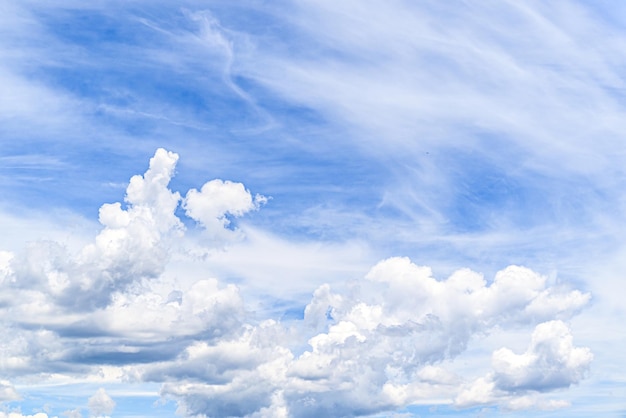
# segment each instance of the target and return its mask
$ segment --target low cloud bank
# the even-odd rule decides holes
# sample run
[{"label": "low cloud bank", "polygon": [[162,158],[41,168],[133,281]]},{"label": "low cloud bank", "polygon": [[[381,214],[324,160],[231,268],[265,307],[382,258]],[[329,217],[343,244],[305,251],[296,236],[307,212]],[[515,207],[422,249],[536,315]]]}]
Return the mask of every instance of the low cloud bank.
[{"label": "low cloud bank", "polygon": [[[511,409],[564,407],[566,402],[546,399],[540,395],[578,383],[587,375],[593,356],[588,348],[575,346],[566,321],[586,306],[591,295],[562,285],[550,286],[545,277],[521,266],[508,266],[489,283],[481,274],[463,268],[444,280],[434,278],[429,268],[413,264],[408,258],[390,258],[377,263],[364,278],[339,292],[326,284],[313,291],[302,318],[280,322],[275,318],[257,318],[248,310],[238,287],[212,277],[190,280],[179,279],[185,272],[167,271],[174,256],[179,266],[185,259],[245,238],[234,221],[268,202],[264,196],[251,194],[243,184],[214,179],[182,196],[168,188],[179,156],[159,148],[144,175],[132,176],[123,202],[102,205],[98,216],[103,228],[93,241],[73,255],[59,242],[33,242],[20,253],[0,252],[0,306],[5,334],[13,337],[0,343],[0,371],[11,380],[35,375],[42,379],[60,375],[80,377],[99,373],[103,367],[114,368],[122,380],[162,383],[161,396],[177,400],[180,415],[274,417],[353,416],[398,409],[415,403],[446,402],[460,408],[481,405],[497,405]],[[492,370],[482,377],[464,376],[449,365],[474,342],[489,334],[508,329],[533,329],[525,353],[502,347],[491,354]],[[103,389],[89,399],[88,406],[93,416],[109,416],[116,404]],[[180,208],[204,231],[203,237],[191,236],[176,211]],[[20,397],[9,382],[2,382],[0,402]]]}]

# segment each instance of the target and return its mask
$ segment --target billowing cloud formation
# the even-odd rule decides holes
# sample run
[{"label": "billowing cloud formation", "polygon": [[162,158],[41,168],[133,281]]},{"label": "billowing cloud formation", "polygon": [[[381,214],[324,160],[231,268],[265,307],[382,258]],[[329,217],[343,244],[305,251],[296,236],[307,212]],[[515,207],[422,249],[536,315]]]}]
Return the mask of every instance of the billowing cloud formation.
[{"label": "billowing cloud formation", "polygon": [[[216,179],[188,192],[185,198],[168,188],[179,156],[159,148],[144,175],[131,178],[124,203],[104,204],[99,211],[102,229],[93,242],[74,253],[57,242],[33,242],[21,253],[0,252],[0,281],[5,333],[13,338],[1,342],[0,372],[11,377],[89,376],[107,374],[119,379],[162,383],[161,395],[178,401],[178,412],[184,416],[308,417],[365,415],[435,400],[463,406],[496,404],[511,408],[563,406],[562,401],[535,399],[539,394],[576,384],[584,377],[592,359],[590,349],[575,347],[565,322],[585,306],[591,295],[559,285],[550,286],[546,278],[522,266],[508,266],[489,283],[482,275],[468,269],[459,270],[445,280],[435,279],[429,267],[416,266],[409,258],[390,258],[377,263],[363,279],[336,290],[327,283],[314,291],[301,319],[258,318],[247,308],[239,287],[208,276],[185,275],[184,264],[198,258],[194,250],[211,242],[218,246],[236,230],[231,220],[259,207],[266,199],[252,194],[241,184]],[[480,379],[468,378],[454,368],[454,360],[464,355],[471,344],[498,330],[535,328],[530,346],[522,355],[503,347],[493,353],[492,371]],[[116,404],[102,388],[88,401],[91,416],[109,415]],[[181,205],[188,216],[203,226],[209,240],[188,233],[176,211]],[[4,385],[5,401],[18,398],[9,382]]]},{"label": "billowing cloud formation", "polygon": [[[175,213],[181,201],[180,194],[167,189],[179,155],[159,149],[151,160],[149,168],[143,176],[134,176],[130,181],[125,198],[126,208],[120,203],[102,205],[99,220],[104,227],[92,242],[73,255],[63,244],[50,241],[33,242],[18,254],[3,251],[0,255],[0,280],[3,290],[0,297],[6,318],[11,318],[11,339],[2,343],[2,368],[7,374],[46,373],[58,369],[86,369],[87,364],[133,362],[145,355],[135,342],[166,341],[176,337],[206,335],[213,332],[221,335],[237,323],[242,311],[242,303],[234,286],[220,286],[215,279],[209,278],[190,283],[174,284],[162,275],[172,253],[172,243],[184,238],[184,226]],[[259,195],[250,206],[243,207],[237,202],[222,202],[211,214],[203,213],[203,220],[208,223],[211,215],[220,220],[228,213],[242,215],[264,199]],[[252,202],[252,198],[241,184],[228,182],[226,186],[236,189],[238,198]],[[130,339],[130,349],[120,349],[117,341],[110,342],[110,336]],[[72,339],[90,337],[89,343],[76,345]],[[148,356],[155,355],[152,348],[143,346]]]},{"label": "billowing cloud formation", "polygon": [[[114,293],[142,280],[158,278],[169,258],[168,245],[173,236],[182,236],[184,228],[180,220],[174,213],[181,199],[179,193],[167,189],[179,155],[159,149],[150,161],[150,167],[143,176],[134,176],[130,181],[125,200],[128,206],[124,209],[120,203],[105,204],[100,208],[99,219],[104,228],[97,236],[94,243],[86,246],[76,257],[71,257],[60,244],[49,242],[32,244],[15,262],[13,271],[10,263],[14,255],[6,252],[0,253],[0,273],[14,287],[28,286],[41,288],[60,305],[70,307],[103,307],[109,304]],[[205,224],[216,222],[226,226],[224,218],[227,213],[240,215],[255,208],[250,195],[240,183],[221,183],[237,191],[237,198],[250,203],[243,207],[239,201],[224,201],[207,211],[201,207],[194,211]],[[260,202],[265,198],[258,196],[254,202]]]},{"label": "billowing cloud formation", "polygon": [[86,246],[73,258],[61,244],[50,242],[33,243],[13,262],[12,267],[3,267],[4,277],[12,276],[5,284],[12,288],[30,293],[30,301],[40,299],[40,310],[42,314],[52,309],[50,304],[70,310],[83,310],[107,306],[115,292],[122,291],[129,286],[142,280],[156,278],[162,272],[168,257],[166,246],[167,240],[173,233],[182,231],[182,224],[174,213],[180,199],[179,194],[171,192],[167,187],[174,169],[178,156],[160,149],[150,161],[150,167],[144,176],[134,176],[131,180],[126,194],[127,209],[119,203],[103,205],[100,210],[100,221],[104,227],[93,243]]},{"label": "billowing cloud formation", "polygon": [[573,338],[565,324],[561,321],[550,321],[537,326],[533,334],[531,345],[525,353],[518,355],[505,347],[493,353],[494,380],[498,388],[509,391],[524,390],[533,390],[538,391],[566,387],[581,380],[588,369],[593,356],[588,348],[574,348],[572,342]]},{"label": "billowing cloud formation", "polygon": [[[573,338],[568,328],[562,321],[554,320],[537,325],[533,333],[531,343],[527,351],[519,355],[507,348],[501,348],[493,353],[492,363],[494,371],[486,377],[478,379],[461,392],[455,401],[458,406],[466,406],[485,403],[492,403],[498,398],[508,398],[508,406],[514,409],[532,406],[538,401],[528,396],[519,396],[531,393],[538,393],[560,388],[565,388],[580,381],[585,375],[593,358],[591,351],[587,348],[573,346]],[[560,405],[559,401],[553,401],[543,405],[539,400],[539,407],[552,408]]]},{"label": "billowing cloud formation", "polygon": [[[247,330],[236,339],[215,345],[198,344],[189,348],[176,360],[148,368],[144,378],[157,381],[170,380],[163,388],[163,393],[182,399],[181,412],[188,415],[241,416],[280,410],[293,417],[362,415],[399,407],[434,397],[453,398],[464,379],[437,364],[462,354],[471,339],[485,334],[495,327],[532,325],[551,317],[569,317],[588,301],[590,295],[575,291],[546,287],[546,279],[525,268],[512,266],[498,273],[491,286],[477,273],[467,270],[459,271],[443,282],[432,278],[430,269],[414,265],[407,258],[392,258],[379,263],[349,294],[335,294],[327,285],[318,289],[305,311],[305,318],[298,326],[301,337],[312,330],[307,349],[297,356],[293,348],[299,344],[287,328],[273,322]],[[579,381],[591,358],[588,349],[573,349],[561,322],[549,322],[537,326],[526,362],[534,364],[537,373],[554,373],[548,379],[564,379],[570,384]],[[567,354],[557,350],[547,342],[563,340],[561,348],[570,350],[573,355],[570,366],[556,370],[552,366]],[[537,385],[536,390],[545,391],[568,385]],[[497,383],[501,385],[508,374],[500,365]],[[501,358],[504,351],[494,353],[494,358]],[[497,397],[491,397],[487,403],[497,403]],[[551,361],[549,372],[542,370]],[[537,376],[529,371],[529,381]]]}]

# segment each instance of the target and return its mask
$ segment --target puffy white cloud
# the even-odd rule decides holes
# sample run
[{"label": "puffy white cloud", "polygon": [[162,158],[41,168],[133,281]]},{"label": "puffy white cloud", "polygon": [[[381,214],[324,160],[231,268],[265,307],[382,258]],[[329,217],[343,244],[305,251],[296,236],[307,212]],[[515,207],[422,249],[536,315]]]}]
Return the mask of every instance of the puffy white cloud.
[{"label": "puffy white cloud", "polygon": [[[510,266],[497,273],[491,282],[469,268],[457,271],[445,280],[435,279],[429,267],[417,266],[407,258],[393,257],[377,263],[362,280],[346,283],[337,290],[329,284],[319,286],[304,309],[304,318],[278,322],[252,314],[237,285],[219,282],[209,271],[185,270],[184,265],[205,253],[205,239],[187,232],[176,212],[182,200],[186,214],[204,227],[215,244],[233,235],[229,221],[259,207],[265,198],[252,196],[243,184],[217,180],[206,183],[200,190],[190,190],[184,199],[168,188],[179,156],[159,148],[143,176],[133,176],[127,189],[125,202],[102,205],[99,218],[103,228],[93,242],[74,253],[54,240],[31,243],[22,251],[0,253],[0,310],[5,316],[5,334],[13,337],[0,343],[0,370],[8,376],[36,376],[105,374],[111,378],[162,383],[161,395],[178,401],[179,413],[185,416],[288,416],[293,417],[366,415],[421,402],[452,403],[461,406],[497,404],[510,409],[530,407],[555,408],[563,404],[537,395],[576,383],[584,377],[593,356],[588,349],[573,347],[571,334],[563,322],[584,308],[591,295],[559,285],[551,287],[546,278],[524,267]],[[493,353],[493,372],[471,382],[449,365],[475,341],[499,329],[523,329],[536,326],[529,349],[521,355],[504,348]],[[102,388],[88,401],[92,416],[109,415],[115,404]],[[208,254],[202,267],[224,261]],[[7,383],[5,400],[14,399],[18,394]]]},{"label": "puffy white cloud", "polygon": [[[127,188],[125,203],[104,204],[100,210],[99,220],[103,227],[93,242],[74,253],[63,244],[53,241],[30,242],[21,252],[0,251],[0,309],[13,328],[8,332],[13,337],[0,343],[0,369],[9,374],[47,373],[56,370],[87,372],[92,365],[143,362],[173,357],[172,349],[163,350],[161,344],[176,338],[175,349],[184,349],[186,338],[222,338],[240,326],[244,314],[243,303],[235,285],[220,285],[217,280],[208,277],[179,281],[163,274],[170,259],[184,238],[185,227],[175,213],[181,200],[179,193],[168,189],[178,158],[174,153],[158,148],[144,176],[133,176]],[[213,204],[224,212],[240,216],[263,201],[262,196],[252,200],[248,191],[240,184],[216,181],[224,187],[222,192],[212,194],[211,201],[204,194],[199,198],[206,204]],[[247,207],[237,202],[239,189],[249,198]],[[82,339],[88,336],[89,340],[77,345],[75,338]],[[155,347],[146,346],[147,342],[158,343]]]},{"label": "puffy white cloud", "polygon": [[[589,300],[589,295],[561,288],[547,287],[545,278],[525,268],[512,266],[498,273],[490,285],[478,273],[462,269],[443,281],[434,279],[429,268],[416,266],[406,258],[392,258],[375,265],[364,280],[347,292],[335,294],[328,285],[320,286],[305,309],[303,322],[295,321],[278,333],[277,325],[252,328],[241,338],[227,343],[195,346],[173,361],[148,369],[145,376],[153,380],[171,380],[164,386],[163,393],[179,399],[182,413],[193,415],[261,415],[269,410],[284,411],[294,417],[359,414],[363,415],[407,405],[427,399],[456,399],[459,406],[498,402],[519,408],[525,403],[512,396],[500,397],[502,380],[512,376],[502,362],[512,358],[500,350],[494,359],[501,359],[495,375],[480,379],[469,386],[463,386],[464,379],[440,364],[461,354],[471,340],[500,327],[522,327],[534,324],[545,315],[570,316]],[[579,381],[590,359],[588,351],[573,349],[561,322],[548,322],[537,327],[530,350],[523,358],[541,373],[542,367],[571,357],[569,367],[545,376],[551,383],[534,387],[538,391],[547,391],[560,387],[563,379]],[[547,294],[555,305],[540,314],[528,308],[545,302]],[[296,355],[302,340],[307,334],[309,348]],[[272,333],[273,348],[268,351],[264,343]],[[273,373],[260,372],[270,367]],[[243,402],[242,392],[248,395]]]},{"label": "puffy white cloud", "polygon": [[[124,291],[127,287],[144,279],[154,279],[160,275],[169,259],[171,240],[182,236],[185,228],[175,212],[181,200],[179,192],[171,192],[168,186],[175,169],[178,155],[159,148],[150,162],[150,166],[143,176],[137,175],[131,178],[125,197],[126,208],[120,203],[104,204],[100,209],[99,219],[103,227],[93,243],[87,245],[74,257],[64,245],[51,241],[32,242],[25,250],[18,254],[3,251],[0,255],[0,277],[7,285],[19,288],[35,288],[53,298],[57,304],[74,308],[106,307],[115,291]],[[240,216],[262,202],[264,198],[260,197],[253,199],[241,184],[216,180],[207,184],[220,184],[218,192],[196,193],[191,200],[194,211],[201,221],[210,222],[205,207],[219,208],[210,213],[217,217],[228,215]],[[224,218],[219,227],[226,226],[229,222]]]},{"label": "puffy white cloud", "polygon": [[183,203],[187,215],[201,224],[212,239],[225,239],[232,235],[233,231],[226,228],[230,225],[229,217],[241,217],[246,213],[257,208],[268,200],[265,197],[257,194],[254,198],[243,184],[215,179],[204,184],[200,191],[190,188]]},{"label": "puffy white cloud", "polygon": [[566,324],[559,320],[553,320],[537,325],[532,335],[531,342],[527,350],[520,355],[507,348],[502,348],[494,352],[492,358],[493,372],[469,384],[458,396],[455,400],[457,406],[469,406],[502,402],[508,409],[521,409],[531,407],[538,407],[544,409],[552,409],[567,406],[566,401],[552,400],[547,401],[532,395],[562,388],[566,388],[581,381],[588,371],[593,357],[590,349],[585,347],[574,347],[572,334]]},{"label": "puffy white cloud", "polygon": [[83,310],[106,306],[110,302],[112,294],[144,279],[154,279],[162,273],[168,259],[168,239],[173,235],[182,233],[182,223],[174,214],[180,200],[179,194],[171,191],[167,187],[173,173],[178,156],[159,148],[150,162],[150,167],[143,176],[134,176],[131,180],[126,194],[127,209],[119,203],[103,205],[100,210],[100,218],[103,228],[92,243],[87,245],[75,256],[69,253],[65,246],[52,241],[31,243],[24,251],[11,258],[5,253],[0,260],[1,270],[5,284],[18,289],[35,289],[49,300],[41,308],[52,303],[69,310],[79,309]]},{"label": "puffy white cloud", "polygon": [[[120,203],[102,205],[100,212],[100,222],[105,226],[96,238],[95,243],[85,247],[78,258],[77,263],[80,267],[77,286],[72,287],[72,298],[76,298],[76,293],[90,289],[89,300],[100,298],[143,278],[155,278],[162,272],[168,257],[167,247],[164,241],[170,233],[182,231],[182,223],[174,213],[180,201],[179,193],[170,191],[168,187],[179,155],[159,149],[150,161],[150,167],[143,176],[132,176],[126,194],[127,209],[122,209]],[[109,302],[108,297],[95,306],[101,306]]]},{"label": "puffy white cloud", "polygon": [[105,389],[100,388],[93,396],[89,398],[88,403],[89,412],[91,417],[96,417],[109,416],[113,411],[116,405],[115,401],[106,393]]},{"label": "puffy white cloud", "polygon": [[244,315],[243,302],[235,285],[221,286],[216,279],[204,279],[194,282],[189,288],[182,290],[172,290],[165,295],[154,292],[147,287],[136,293],[119,293],[115,295],[110,305],[88,316],[91,326],[105,334],[111,334],[131,338],[136,341],[163,341],[173,337],[201,335],[208,339],[207,331],[214,335],[223,336],[240,325]]},{"label": "puffy white cloud", "polygon": [[588,370],[593,357],[589,348],[573,347],[573,338],[567,326],[561,321],[555,320],[538,325],[533,333],[530,346],[526,352],[518,355],[505,347],[493,353],[494,380],[498,389],[509,391],[528,390],[540,391],[566,387],[579,382]]},{"label": "puffy white cloud", "polygon": [[289,350],[277,343],[282,339],[275,334],[281,332],[276,323],[270,321],[257,327],[246,327],[238,338],[221,341],[216,344],[197,343],[192,345],[176,360],[147,368],[143,377],[148,380],[161,381],[170,381],[162,386],[162,395],[173,396],[181,400],[179,412],[186,416],[242,416],[252,414],[266,407],[265,414],[272,410],[284,411],[284,406],[274,404],[283,400],[276,391],[278,383],[286,383],[285,377],[288,365],[293,356]]},{"label": "puffy white cloud", "polygon": [[482,377],[477,379],[461,391],[459,395],[455,399],[455,405],[462,407],[468,407],[483,404],[488,404],[495,403],[497,399],[494,392],[495,388],[495,382],[489,378]]}]

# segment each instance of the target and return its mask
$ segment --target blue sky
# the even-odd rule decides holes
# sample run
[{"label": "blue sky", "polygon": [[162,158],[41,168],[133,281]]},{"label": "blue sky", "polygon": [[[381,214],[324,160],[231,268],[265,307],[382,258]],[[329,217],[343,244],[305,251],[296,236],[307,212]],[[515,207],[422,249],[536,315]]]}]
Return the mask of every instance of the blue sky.
[{"label": "blue sky", "polygon": [[620,2],[487,2],[331,1],[103,1],[0,2],[0,230],[0,306],[4,338],[0,345],[0,417],[136,417],[481,416],[626,416],[622,321],[626,243],[624,147],[626,9]]}]

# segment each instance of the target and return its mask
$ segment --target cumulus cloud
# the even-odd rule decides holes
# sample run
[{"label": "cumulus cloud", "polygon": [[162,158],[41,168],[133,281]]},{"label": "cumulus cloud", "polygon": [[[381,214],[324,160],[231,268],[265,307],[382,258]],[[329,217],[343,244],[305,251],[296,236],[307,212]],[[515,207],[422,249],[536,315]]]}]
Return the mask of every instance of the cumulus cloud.
[{"label": "cumulus cloud", "polygon": [[238,337],[221,341],[216,344],[196,343],[190,346],[174,361],[147,367],[143,379],[155,381],[169,381],[163,385],[162,394],[181,399],[179,412],[186,416],[206,415],[211,416],[244,416],[272,406],[273,402],[279,401],[276,391],[276,384],[284,380],[288,363],[293,357],[290,351],[279,343],[282,330],[275,322],[269,321],[257,327],[246,326]]},{"label": "cumulus cloud", "polygon": [[[470,397],[484,403],[497,402],[496,392],[507,378],[512,380],[514,373],[505,364],[519,364],[503,351],[497,353],[499,378],[484,378],[465,390],[472,393],[458,395],[457,391],[463,386],[463,378],[438,364],[462,354],[470,341],[488,333],[496,327],[521,327],[535,324],[545,316],[570,316],[585,304],[590,295],[561,288],[547,287],[545,278],[526,268],[511,266],[498,273],[490,285],[480,274],[462,269],[443,281],[434,279],[429,268],[415,265],[408,258],[390,258],[374,266],[368,275],[349,292],[336,295],[327,284],[319,288],[306,308],[304,320],[291,326],[299,329],[296,333],[277,324],[250,329],[238,339],[212,346],[199,345],[170,362],[148,367],[144,377],[155,380],[171,380],[164,385],[163,394],[178,398],[184,415],[258,415],[270,410],[287,411],[289,416],[298,417],[333,415],[364,415],[408,405],[425,399],[450,398],[457,396],[457,405],[471,405],[463,400]],[[530,350],[523,358],[539,372],[550,362],[562,362],[572,344],[559,322],[547,322],[537,327]],[[569,352],[570,366],[546,377],[546,385],[537,384],[536,391],[548,391],[560,386],[564,379],[580,379],[591,358],[587,350]],[[546,293],[555,301],[553,308],[540,314],[528,308],[543,303]],[[308,348],[296,355],[298,342],[308,334]],[[528,371],[529,375],[521,377],[522,385],[538,376]],[[552,331],[556,332],[556,341],[544,336]],[[271,334],[272,348],[267,347],[267,333]]]},{"label": "cumulus cloud", "polygon": [[[146,346],[147,342],[161,344],[175,339],[184,348],[184,338],[213,338],[222,337],[238,327],[243,317],[243,303],[235,286],[222,284],[210,277],[178,281],[163,275],[177,244],[184,240],[185,228],[175,212],[181,203],[180,194],[169,189],[169,183],[175,171],[178,155],[159,148],[152,158],[146,173],[132,177],[126,190],[125,203],[104,204],[100,209],[99,218],[102,228],[93,241],[74,254],[62,243],[51,241],[30,242],[21,252],[0,251],[0,300],[5,317],[11,321],[7,332],[12,338],[1,343],[0,366],[5,373],[16,374],[87,370],[94,364],[122,364],[172,357],[171,349],[162,351],[162,346]],[[208,224],[212,216],[241,216],[261,203],[262,197],[253,198],[241,184],[217,180],[220,191],[208,195],[200,193],[191,200],[194,213]],[[90,342],[76,345],[74,339],[90,336]],[[206,207],[219,208],[209,215]],[[121,343],[110,338],[128,339]],[[227,226],[224,219],[220,225]]]},{"label": "cumulus cloud", "polygon": [[[114,294],[146,279],[156,279],[162,274],[171,252],[171,238],[180,238],[184,232],[183,224],[175,213],[181,200],[180,193],[169,190],[168,185],[174,172],[178,155],[159,148],[150,160],[150,165],[145,174],[132,177],[126,192],[125,207],[119,202],[102,205],[98,216],[103,228],[92,243],[84,247],[75,257],[61,244],[49,241],[31,243],[21,254],[13,254],[5,251],[0,254],[0,278],[10,288],[37,288],[58,305],[73,309],[80,308],[85,309],[102,308],[110,303]],[[211,225],[213,233],[218,233],[213,221],[222,229],[229,224],[226,215],[240,216],[259,205],[265,199],[259,196],[253,199],[248,191],[241,184],[214,180],[203,187],[202,192],[190,191],[185,202],[188,212],[205,225]]]},{"label": "cumulus cloud", "polygon": [[[199,336],[208,330],[213,334],[221,336],[240,325],[244,312],[243,302],[237,288],[233,285],[222,286],[216,279],[203,279],[195,282],[183,291],[172,290],[167,296],[144,288],[141,293],[117,293],[109,306],[94,313],[90,318],[90,326],[106,334],[112,334],[147,341],[164,340],[178,336]],[[203,334],[203,338],[209,338],[209,334]]]},{"label": "cumulus cloud", "polygon": [[112,413],[114,409],[116,404],[114,400],[106,393],[105,389],[100,388],[93,396],[89,398],[88,403],[89,412],[91,417],[101,417],[108,416]]},{"label": "cumulus cloud", "polygon": [[526,352],[518,355],[505,347],[493,353],[494,378],[497,388],[508,391],[529,390],[540,391],[566,387],[579,382],[588,370],[593,356],[589,348],[579,348],[573,346],[573,338],[567,326],[561,321],[550,321],[537,326],[532,336],[531,344]]},{"label": "cumulus cloud", "polygon": [[71,310],[87,310],[106,306],[115,292],[122,291],[129,286],[142,280],[156,278],[162,273],[168,259],[168,239],[173,235],[182,233],[182,223],[174,214],[180,200],[180,195],[167,189],[178,158],[176,154],[159,149],[150,161],[150,167],[143,176],[134,176],[130,181],[125,198],[127,207],[123,208],[121,203],[105,204],[100,208],[100,221],[103,227],[93,243],[86,246],[75,256],[58,242],[33,242],[21,253],[11,257],[10,264],[6,266],[9,257],[5,254],[0,261],[4,266],[0,271],[5,277],[4,283],[10,288],[19,289],[24,293],[25,289],[38,289],[28,299],[45,297],[47,301],[41,304],[39,310],[43,310],[51,304]]},{"label": "cumulus cloud", "polygon": [[243,184],[216,179],[205,183],[200,190],[192,189],[188,191],[183,203],[187,215],[201,224],[209,235],[215,239],[224,239],[231,235],[234,231],[228,229],[230,222],[229,217],[241,217],[246,213],[257,208],[268,199],[258,194],[253,197]]},{"label": "cumulus cloud", "polygon": [[549,409],[566,406],[567,402],[554,400],[546,401],[531,395],[562,388],[566,388],[581,381],[588,371],[593,357],[590,349],[585,347],[574,347],[573,336],[565,323],[559,320],[554,320],[537,325],[532,335],[531,342],[527,350],[520,355],[507,348],[502,348],[494,352],[492,358],[493,372],[485,377],[478,379],[461,392],[454,402],[459,406],[470,406],[480,404],[496,403],[500,398],[505,400],[505,406],[511,409],[520,409],[530,407]]},{"label": "cumulus cloud", "polygon": [[[98,214],[102,229],[92,242],[73,254],[62,244],[52,241],[34,242],[20,252],[0,252],[0,309],[9,321],[4,333],[13,337],[0,343],[0,370],[8,376],[94,375],[112,369],[107,375],[134,381],[162,383],[161,396],[177,400],[179,415],[188,416],[310,417],[315,416],[353,416],[393,410],[420,402],[453,402],[460,407],[494,403],[510,409],[532,407],[555,408],[565,405],[560,400],[546,400],[538,395],[575,384],[584,378],[592,360],[590,349],[574,347],[565,322],[589,303],[590,295],[562,284],[551,286],[545,277],[521,266],[508,266],[489,281],[473,270],[460,269],[444,280],[435,278],[430,268],[414,264],[409,258],[395,257],[379,261],[361,280],[346,283],[338,289],[328,284],[318,286],[304,310],[304,318],[281,321],[253,315],[238,287],[198,273],[188,274],[183,265],[197,258],[186,253],[189,247],[205,248],[206,240],[188,233],[176,211],[180,207],[206,230],[214,243],[237,232],[229,222],[261,206],[265,198],[252,195],[243,184],[219,180],[208,181],[200,190],[191,189],[184,197],[168,188],[179,156],[159,148],[144,175],[131,177],[124,203],[104,204]],[[491,373],[471,381],[449,365],[474,343],[492,332],[535,328],[527,351],[519,355],[505,347],[493,353]],[[109,416],[116,404],[102,388],[89,399],[90,416]],[[16,399],[17,394],[8,382],[3,389],[4,400]]]},{"label": "cumulus cloud", "polygon": [[149,168],[143,176],[132,176],[124,199],[129,207],[123,209],[120,203],[106,204],[101,207],[99,219],[104,228],[98,235],[94,243],[84,248],[77,261],[80,266],[89,270],[78,281],[78,289],[72,288],[72,298],[76,297],[77,290],[91,289],[89,299],[93,300],[102,295],[110,296],[97,306],[102,306],[109,301],[111,293],[143,278],[155,278],[162,272],[168,257],[167,247],[164,241],[170,233],[182,231],[182,223],[174,213],[180,201],[179,193],[170,191],[168,187],[179,155],[159,149],[151,159]]}]

